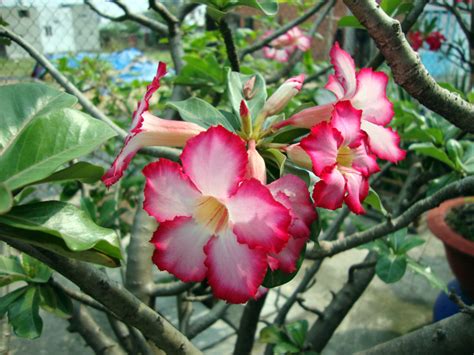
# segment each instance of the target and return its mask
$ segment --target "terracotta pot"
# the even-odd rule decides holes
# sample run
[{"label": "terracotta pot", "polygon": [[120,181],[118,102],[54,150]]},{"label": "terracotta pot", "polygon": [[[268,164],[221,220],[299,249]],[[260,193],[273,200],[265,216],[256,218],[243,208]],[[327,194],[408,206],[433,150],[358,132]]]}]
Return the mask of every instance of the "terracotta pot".
[{"label": "terracotta pot", "polygon": [[470,203],[474,202],[474,197],[462,197],[446,201],[436,208],[428,212],[427,220],[428,226],[432,233],[440,239],[444,244],[447,258],[452,271],[460,283],[463,290],[472,298],[474,298],[474,242],[470,241],[463,237],[451,228],[445,221],[446,216],[452,208],[469,202]]}]

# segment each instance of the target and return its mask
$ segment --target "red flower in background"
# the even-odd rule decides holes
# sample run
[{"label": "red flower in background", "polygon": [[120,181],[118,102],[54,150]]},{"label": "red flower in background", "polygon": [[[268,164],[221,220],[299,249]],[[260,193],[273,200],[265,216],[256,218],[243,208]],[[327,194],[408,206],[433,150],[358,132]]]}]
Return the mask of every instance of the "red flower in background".
[{"label": "red flower in background", "polygon": [[433,31],[435,32],[432,32],[427,36],[425,40],[428,44],[431,51],[435,51],[439,50],[442,44],[442,43],[446,41],[446,37],[438,31]]},{"label": "red flower in background", "polygon": [[408,35],[408,40],[413,49],[416,51],[421,47],[422,47],[424,41],[422,33],[419,31],[415,31],[417,32],[409,32]]}]

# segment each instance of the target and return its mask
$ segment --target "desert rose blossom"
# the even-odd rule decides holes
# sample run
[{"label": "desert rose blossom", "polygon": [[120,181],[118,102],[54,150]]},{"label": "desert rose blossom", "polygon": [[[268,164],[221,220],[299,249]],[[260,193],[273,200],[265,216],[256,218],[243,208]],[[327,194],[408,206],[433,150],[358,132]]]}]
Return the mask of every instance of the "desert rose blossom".
[{"label": "desert rose blossom", "polygon": [[248,158],[245,143],[241,138],[217,125],[189,140],[181,153],[182,167],[177,163],[162,159],[146,166],[143,171],[146,178],[144,209],[160,223],[152,239],[155,249],[153,261],[162,270],[166,270],[185,282],[197,282],[207,279],[215,296],[232,303],[243,303],[255,297],[267,271],[267,253],[279,253],[288,242],[291,219],[288,209],[274,199],[268,188],[256,179],[244,179]]},{"label": "desert rose blossom", "polygon": [[158,66],[157,73],[151,84],[147,86],[147,90],[143,98],[138,104],[137,109],[133,112],[132,124],[129,133],[125,139],[124,145],[112,165],[104,175],[102,179],[106,186],[109,187],[118,181],[123,175],[123,173],[138,150],[147,146],[160,146],[183,147],[187,140],[192,137],[205,130],[205,129],[196,124],[188,122],[167,120],[156,117],[148,111],[149,107],[149,101],[153,94],[160,86],[160,79],[166,75],[166,63],[160,62]]},{"label": "desert rose blossom", "polygon": [[[292,54],[298,49],[304,52],[310,48],[311,44],[311,38],[303,33],[298,27],[294,27],[288,31],[284,34],[271,41],[269,46],[264,47],[263,50],[264,56],[269,59],[273,59],[280,62],[287,62]],[[267,32],[263,37],[267,37],[272,32]]]},{"label": "desert rose blossom", "polygon": [[341,101],[335,105],[330,122],[323,122],[313,127],[310,134],[301,141],[301,146],[308,154],[312,160],[313,172],[322,179],[315,185],[313,192],[313,199],[316,206],[333,210],[342,206],[344,200],[352,212],[359,214],[365,213],[362,203],[368,193],[369,188],[368,177],[379,170],[375,157],[368,150],[365,133],[361,131],[361,111],[354,108],[349,101]]},{"label": "desert rose blossom", "polygon": [[397,133],[387,126],[394,116],[393,105],[388,99],[386,93],[388,78],[385,73],[366,68],[356,72],[354,62],[350,55],[339,47],[336,41],[330,52],[331,61],[335,70],[335,74],[330,76],[326,88],[334,93],[337,101],[329,104],[317,106],[303,110],[294,115],[287,120],[281,122],[273,127],[277,129],[289,125],[306,128],[310,128],[321,122],[330,120],[336,102],[348,100],[354,108],[362,110],[362,119],[361,128],[367,135],[369,147],[377,157],[396,163],[405,157],[405,152],[398,147],[400,139]]},{"label": "desert rose blossom", "polygon": [[288,230],[290,235],[288,242],[280,252],[276,253],[269,253],[268,258],[269,265],[272,270],[280,270],[287,273],[291,273],[295,271],[297,261],[304,247],[310,236],[311,230],[311,226],[318,216],[312,204],[309,193],[308,188],[303,180],[294,175],[284,175],[284,176],[267,185],[274,198],[289,210],[291,218],[291,223]]},{"label": "desert rose blossom", "polygon": [[424,40],[422,33],[420,31],[416,31],[414,32],[409,32],[407,37],[410,44],[415,51],[419,51],[417,50],[422,47]]},{"label": "desert rose blossom", "polygon": [[433,31],[427,36],[425,40],[428,44],[431,51],[438,51],[441,47],[442,43],[446,41],[446,40],[445,36],[438,31]]}]

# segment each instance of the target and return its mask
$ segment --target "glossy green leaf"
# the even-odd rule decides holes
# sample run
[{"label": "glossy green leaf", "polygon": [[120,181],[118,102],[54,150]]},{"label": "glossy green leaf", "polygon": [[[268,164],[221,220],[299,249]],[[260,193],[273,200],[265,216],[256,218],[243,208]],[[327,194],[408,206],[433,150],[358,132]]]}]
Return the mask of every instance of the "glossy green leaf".
[{"label": "glossy green leaf", "polygon": [[284,168],[286,160],[286,155],[285,155],[280,151],[276,149],[272,148],[264,150],[261,154],[262,156],[267,162],[269,161],[277,167],[279,172],[279,176],[280,178],[283,174]]},{"label": "glossy green leaf", "polygon": [[285,330],[288,336],[292,342],[296,345],[301,348],[303,347],[305,342],[306,336],[308,329],[308,321],[306,320],[299,320],[285,325]]},{"label": "glossy green leaf", "polygon": [[221,93],[224,91],[225,85],[224,81],[225,79],[225,74],[224,70],[217,60],[215,55],[211,54],[208,54],[204,56],[197,55],[186,55],[182,58],[186,63],[177,77],[174,82],[175,84],[184,85],[188,85],[193,87],[200,88],[204,86],[212,88],[213,91]]},{"label": "glossy green leaf", "polygon": [[29,276],[25,272],[18,257],[16,256],[0,256],[0,287],[7,285],[14,282],[21,281],[29,280]]},{"label": "glossy green leaf", "polygon": [[453,169],[456,168],[455,164],[451,161],[447,154],[441,149],[436,147],[431,143],[416,143],[411,145],[410,145],[409,149],[418,153],[422,155],[428,156],[444,163]]},{"label": "glossy green leaf", "polygon": [[16,136],[33,120],[44,116],[55,111],[73,106],[78,101],[75,97],[43,84],[29,83],[0,86],[0,97],[2,98],[0,102],[0,154],[11,145],[13,144]]},{"label": "glossy green leaf", "polygon": [[23,338],[34,339],[41,335],[43,325],[41,317],[39,315],[39,303],[40,297],[36,287],[28,287],[28,289],[19,297],[13,302],[12,302],[8,308],[8,314],[9,322],[13,328],[15,334],[18,336]]},{"label": "glossy green leaf", "polygon": [[227,120],[225,116],[221,114],[218,110],[204,100],[194,97],[181,101],[168,102],[167,106],[172,108],[178,111],[182,119],[186,121],[195,123],[205,128],[217,125],[221,125],[230,130],[234,131],[233,127]]},{"label": "glossy green leaf", "polygon": [[309,131],[308,129],[288,126],[278,130],[272,137],[272,142],[277,143],[288,143],[292,142],[296,139],[310,132]]},{"label": "glossy green leaf", "polygon": [[0,298],[0,318],[3,318],[4,316],[7,312],[9,307],[12,303],[26,292],[29,287],[30,286],[25,286],[20,288],[19,288],[1,297]]},{"label": "glossy green leaf", "polygon": [[391,15],[395,12],[397,8],[400,4],[400,0],[382,0],[380,3],[381,8],[389,15]]},{"label": "glossy green leaf", "polygon": [[61,290],[57,288],[54,288],[47,284],[38,287],[40,295],[40,304],[41,308],[62,318],[67,318],[72,316],[73,310],[73,305],[71,299]]},{"label": "glossy green leaf", "polygon": [[409,269],[417,274],[421,275],[423,277],[434,287],[448,293],[448,289],[447,284],[433,273],[432,269],[428,266],[423,265],[409,257],[407,261]]},{"label": "glossy green leaf", "polygon": [[38,283],[47,283],[52,274],[52,270],[46,265],[40,261],[26,254],[22,254],[20,259],[22,267],[24,271],[29,277],[28,281]]},{"label": "glossy green leaf", "polygon": [[240,73],[234,72],[229,69],[227,73],[227,91],[228,99],[232,107],[234,113],[240,117],[240,106],[241,102],[244,98],[243,90],[244,86],[251,78],[255,76],[255,82],[251,99],[246,99],[247,104],[253,121],[255,120],[266,102],[267,96],[265,81],[263,77],[259,74],[245,75]]},{"label": "glossy green leaf", "polygon": [[275,355],[276,354],[281,355],[291,354],[295,354],[300,353],[301,350],[296,346],[288,342],[281,342],[277,344],[276,344],[273,350]]},{"label": "glossy green leaf", "polygon": [[381,213],[385,216],[389,215],[388,214],[387,210],[385,209],[379,196],[376,191],[371,188],[369,189],[369,193],[367,196],[364,201],[364,204],[366,204],[370,206]]},{"label": "glossy green leaf", "polygon": [[355,16],[345,16],[341,17],[338,23],[338,27],[350,27],[360,29],[365,29],[365,28],[359,21]]},{"label": "glossy green leaf", "polygon": [[0,183],[0,214],[2,214],[9,211],[11,208],[13,204],[13,197],[10,190],[2,183]]},{"label": "glossy green leaf", "polygon": [[269,15],[275,15],[278,11],[279,7],[278,5],[278,1],[274,0],[239,0],[237,5],[241,5],[255,8],[261,10],[264,14]]},{"label": "glossy green leaf", "polygon": [[379,256],[377,261],[375,270],[377,275],[380,279],[386,283],[393,283],[401,279],[405,273],[407,265],[406,257],[397,255],[383,254]]},{"label": "glossy green leaf", "polygon": [[66,168],[60,170],[54,173],[46,178],[39,181],[33,183],[36,184],[51,182],[62,182],[66,181],[75,180],[85,183],[90,184],[94,183],[100,180],[104,173],[104,168],[87,162],[78,162]]},{"label": "glossy green leaf", "polygon": [[[26,233],[21,237],[17,235],[17,231],[10,231],[16,238],[20,238],[31,243],[45,243],[44,248],[61,249],[64,247],[73,252],[94,251],[109,257],[107,264],[109,266],[118,266],[121,256],[118,238],[113,230],[104,228],[97,225],[89,218],[85,212],[80,210],[74,206],[63,202],[55,201],[48,201],[14,207],[8,214],[0,216],[0,223],[18,229],[29,231],[39,232],[42,234],[35,237],[36,233]],[[112,265],[109,264],[112,259]]]},{"label": "glossy green leaf", "polygon": [[278,327],[274,325],[270,325],[263,328],[260,332],[259,337],[259,341],[262,343],[272,344],[276,344],[279,342],[284,341],[284,338],[281,333],[281,329]]},{"label": "glossy green leaf", "polygon": [[296,270],[291,273],[286,273],[280,270],[272,271],[269,267],[264,280],[262,284],[265,287],[269,288],[273,288],[282,285],[291,281],[295,277],[301,266],[303,264],[306,247],[304,247],[299,258],[296,263]]},{"label": "glossy green leaf", "polygon": [[0,179],[8,188],[13,189],[20,187],[45,178],[55,171],[59,166],[70,160],[94,150],[97,146],[115,135],[114,131],[103,123],[75,110],[69,109],[63,109],[38,118],[33,121],[19,134],[14,142],[3,153],[0,157],[0,164],[2,168],[0,172]]}]

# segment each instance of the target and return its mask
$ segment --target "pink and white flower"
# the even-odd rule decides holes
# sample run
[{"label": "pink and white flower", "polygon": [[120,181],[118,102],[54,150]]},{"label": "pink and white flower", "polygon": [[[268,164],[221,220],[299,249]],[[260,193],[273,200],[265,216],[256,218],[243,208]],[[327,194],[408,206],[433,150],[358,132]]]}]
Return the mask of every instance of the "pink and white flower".
[{"label": "pink and white flower", "polygon": [[[298,27],[294,27],[288,31],[284,34],[271,41],[269,46],[264,47],[263,50],[264,56],[269,59],[273,59],[280,62],[287,62],[292,54],[298,49],[304,52],[310,48],[311,44],[311,38],[303,33]],[[272,33],[270,32],[265,33],[265,37],[267,37]]]},{"label": "pink and white flower", "polygon": [[147,146],[160,146],[183,147],[188,139],[205,130],[205,129],[196,124],[188,122],[167,120],[156,117],[148,111],[149,107],[149,101],[154,93],[160,86],[160,79],[166,75],[166,63],[160,62],[158,66],[157,73],[151,84],[147,86],[147,90],[143,98],[138,104],[137,109],[133,112],[132,124],[129,133],[125,139],[124,145],[112,165],[102,178],[103,182],[108,187],[114,184],[122,177],[123,173],[138,150]]},{"label": "pink and white flower", "polygon": [[340,101],[335,105],[330,122],[323,122],[313,127],[310,134],[301,141],[301,146],[308,154],[312,160],[313,172],[322,179],[315,186],[313,192],[313,199],[316,206],[333,210],[341,207],[344,200],[354,213],[360,214],[365,213],[362,203],[368,193],[369,188],[368,177],[379,170],[375,157],[369,151],[366,143],[367,135],[360,130],[362,111],[354,108],[349,101]]},{"label": "pink and white flower", "polygon": [[[337,101],[349,100],[354,108],[362,110],[362,116],[361,129],[367,134],[369,147],[377,157],[393,162],[397,162],[405,158],[405,152],[399,148],[400,139],[397,133],[387,126],[394,116],[393,105],[387,98],[386,91],[388,76],[382,72],[376,72],[371,69],[365,68],[356,73],[354,62],[350,55],[339,47],[337,41],[330,51],[331,61],[335,70],[335,74],[330,76],[326,88],[335,94]],[[275,128],[280,128],[287,125],[291,125],[299,127],[310,128],[321,122],[330,120],[335,103],[330,103],[325,105],[317,106],[303,110],[286,120],[276,125]]]},{"label": "pink and white flower", "polygon": [[283,205],[289,210],[291,218],[291,223],[288,230],[290,235],[288,242],[284,248],[279,253],[270,253],[268,256],[269,265],[272,270],[279,269],[287,273],[291,273],[295,271],[297,261],[304,247],[310,236],[311,230],[311,226],[317,217],[317,214],[313,206],[309,193],[308,188],[303,180],[293,175],[285,175],[267,186],[275,199]]},{"label": "pink and white flower", "polygon": [[162,270],[168,271],[185,282],[199,282],[206,278],[216,297],[235,303],[243,303],[255,296],[267,270],[267,253],[279,253],[288,242],[291,219],[288,209],[274,199],[268,188],[257,180],[244,178],[248,161],[244,140],[220,126],[216,126],[188,140],[181,156],[182,165],[163,159],[146,166],[143,171],[146,178],[144,209],[160,223],[152,239],[155,249],[153,261]]},{"label": "pink and white flower", "polygon": [[299,74],[301,75],[287,79],[269,98],[262,109],[261,115],[264,117],[275,115],[281,112],[293,98],[295,96],[301,91],[305,78],[304,74]]}]

